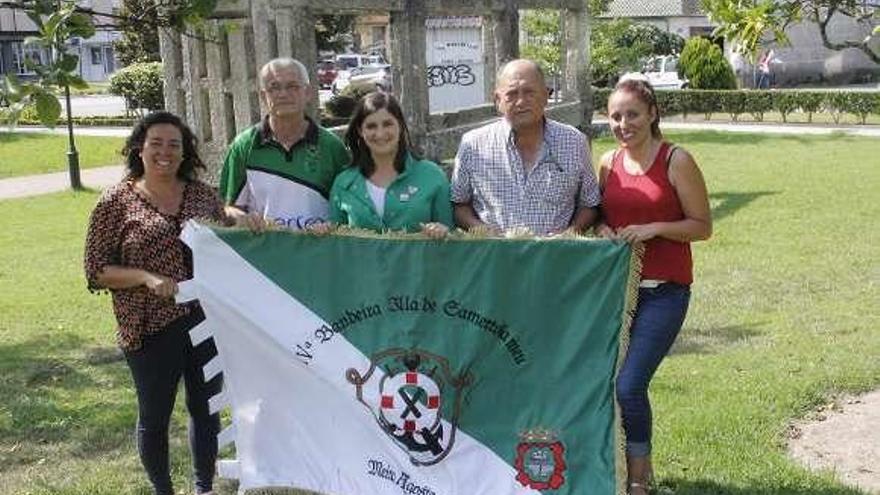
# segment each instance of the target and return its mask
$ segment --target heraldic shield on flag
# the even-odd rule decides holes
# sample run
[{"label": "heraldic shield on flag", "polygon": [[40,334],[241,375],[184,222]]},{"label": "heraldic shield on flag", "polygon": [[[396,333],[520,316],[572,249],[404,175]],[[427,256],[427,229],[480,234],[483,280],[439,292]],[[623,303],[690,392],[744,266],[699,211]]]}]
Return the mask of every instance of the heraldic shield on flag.
[{"label": "heraldic shield on flag", "polygon": [[218,437],[221,445],[234,445],[234,457],[218,461],[219,476],[238,479],[240,493],[253,488],[292,487],[337,495],[496,495],[515,494],[616,495],[625,491],[622,443],[612,387],[637,288],[638,255],[626,245],[592,239],[476,239],[453,236],[443,241],[403,235],[386,236],[345,233],[321,236],[277,230],[259,234],[190,222],[181,236],[193,251],[194,279],[181,284],[178,301],[199,299],[207,319],[190,333],[194,344],[213,337],[219,355],[204,367],[207,379],[223,372],[225,390],[209,402],[213,412],[229,408],[228,423]]}]

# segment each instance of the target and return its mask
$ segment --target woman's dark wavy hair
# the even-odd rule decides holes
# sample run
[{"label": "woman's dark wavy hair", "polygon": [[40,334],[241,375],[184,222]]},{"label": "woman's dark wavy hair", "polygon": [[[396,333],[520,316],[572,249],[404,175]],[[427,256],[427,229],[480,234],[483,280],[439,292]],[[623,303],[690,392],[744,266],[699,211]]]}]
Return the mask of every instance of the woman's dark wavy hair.
[{"label": "woman's dark wavy hair", "polygon": [[144,165],[140,155],[146,140],[147,132],[150,127],[160,124],[172,124],[180,131],[182,138],[183,154],[182,161],[176,177],[188,181],[196,180],[199,171],[206,169],[197,152],[197,139],[191,130],[178,116],[166,111],[159,111],[151,113],[144,117],[135,125],[122,150],[122,154],[126,157],[127,177],[136,179],[142,177],[144,173]]},{"label": "woman's dark wavy hair", "polygon": [[345,134],[345,142],[352,154],[352,165],[358,167],[365,177],[369,177],[374,171],[376,166],[369,149],[360,132],[361,125],[368,116],[383,109],[387,110],[397,121],[400,128],[398,148],[394,164],[395,168],[399,173],[404,170],[407,153],[413,153],[408,130],[401,107],[393,95],[380,91],[376,91],[366,95],[358,102]]},{"label": "woman's dark wavy hair", "polygon": [[657,139],[662,139],[662,133],[659,126],[660,120],[660,112],[654,88],[647,80],[639,78],[628,78],[624,77],[616,84],[612,93],[623,92],[627,92],[634,95],[649,107],[654,110],[655,117],[651,124],[651,132],[653,137]]}]

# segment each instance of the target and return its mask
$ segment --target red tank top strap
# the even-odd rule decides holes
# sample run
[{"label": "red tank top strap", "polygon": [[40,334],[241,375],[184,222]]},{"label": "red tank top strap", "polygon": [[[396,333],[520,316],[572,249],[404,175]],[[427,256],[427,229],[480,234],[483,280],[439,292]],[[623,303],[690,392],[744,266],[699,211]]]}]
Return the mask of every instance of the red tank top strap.
[{"label": "red tank top strap", "polygon": [[667,176],[669,163],[670,144],[665,141],[662,141],[655,157],[655,159],[651,166],[647,175],[658,177],[663,177]]}]

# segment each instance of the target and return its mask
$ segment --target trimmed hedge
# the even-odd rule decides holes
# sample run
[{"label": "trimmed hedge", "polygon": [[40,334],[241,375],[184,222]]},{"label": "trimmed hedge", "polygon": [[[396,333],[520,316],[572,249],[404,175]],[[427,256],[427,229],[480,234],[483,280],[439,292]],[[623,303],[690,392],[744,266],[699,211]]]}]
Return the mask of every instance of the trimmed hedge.
[{"label": "trimmed hedge", "polygon": [[[133,127],[136,120],[128,117],[73,117],[73,124],[76,126],[99,127]],[[21,125],[43,125],[40,120],[21,118],[17,123]],[[62,118],[56,123],[56,127],[62,127],[66,126],[66,118]]]},{"label": "trimmed hedge", "polygon": [[[656,91],[659,109],[662,115],[673,115],[704,114],[708,120],[714,113],[726,113],[736,122],[742,114],[751,114],[756,121],[763,121],[764,114],[771,111],[780,112],[784,123],[790,114],[798,110],[807,114],[809,122],[812,122],[812,114],[819,111],[829,112],[836,124],[844,114],[855,115],[863,125],[870,114],[880,114],[880,92],[875,91],[855,92],[833,91],[763,90],[685,90]],[[594,109],[605,115],[611,89],[602,88],[593,90]]]}]

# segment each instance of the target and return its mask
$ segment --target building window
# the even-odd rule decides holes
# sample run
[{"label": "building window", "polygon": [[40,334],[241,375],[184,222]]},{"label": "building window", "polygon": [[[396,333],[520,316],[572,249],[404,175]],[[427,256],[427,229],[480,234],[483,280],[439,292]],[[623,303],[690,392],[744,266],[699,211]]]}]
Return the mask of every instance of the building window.
[{"label": "building window", "polygon": [[103,52],[101,46],[97,47],[91,47],[90,50],[91,56],[91,60],[93,65],[98,65],[103,64]]},{"label": "building window", "polygon": [[44,65],[49,61],[50,57],[49,51],[38,47],[26,46],[20,42],[11,43],[13,57],[12,64],[18,75],[32,75],[36,73],[30,68],[26,62],[29,61],[34,65]]}]

